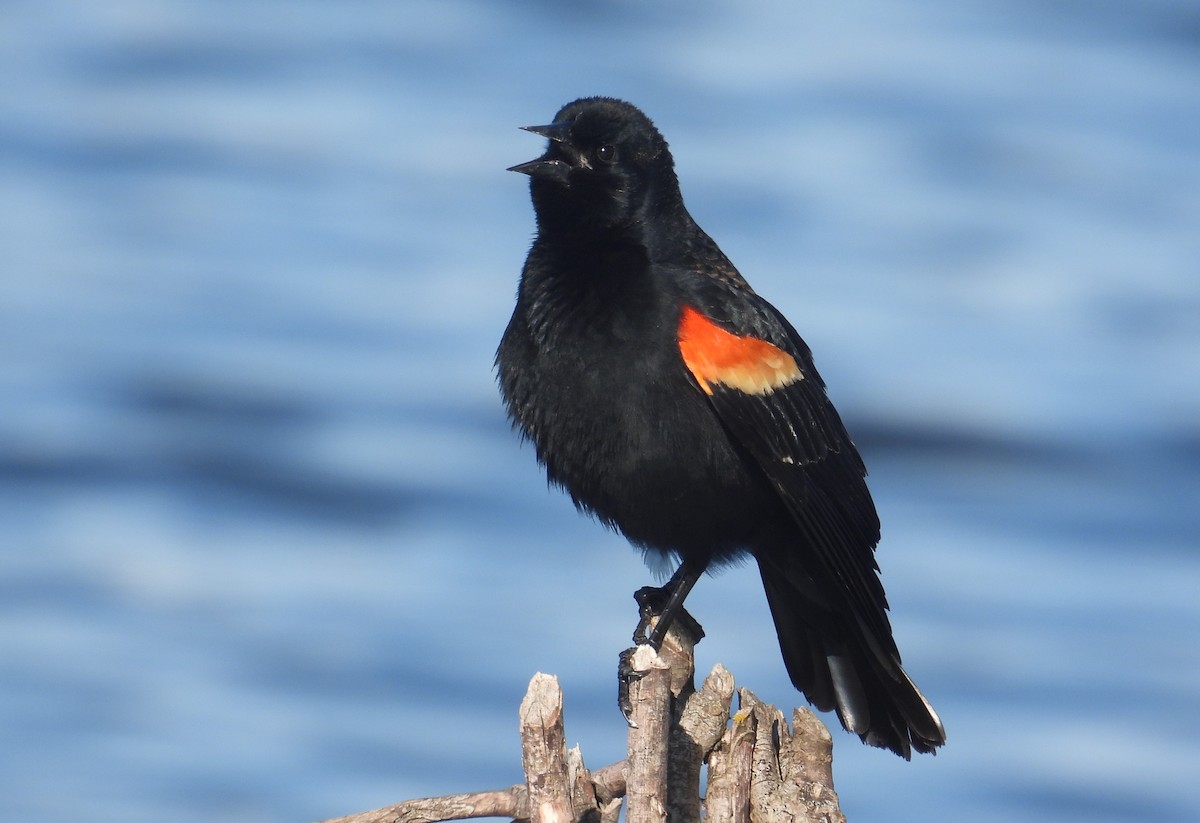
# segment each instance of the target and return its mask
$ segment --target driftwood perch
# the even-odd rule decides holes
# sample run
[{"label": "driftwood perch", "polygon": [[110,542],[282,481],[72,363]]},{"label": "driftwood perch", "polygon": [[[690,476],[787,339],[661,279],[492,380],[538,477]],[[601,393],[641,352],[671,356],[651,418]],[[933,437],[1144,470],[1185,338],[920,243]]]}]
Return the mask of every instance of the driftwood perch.
[{"label": "driftwood perch", "polygon": [[[845,823],[832,782],[832,737],[818,718],[806,709],[795,709],[790,730],[782,712],[761,702],[746,688],[738,689],[738,709],[730,719],[734,677],[718,663],[697,691],[694,685],[694,644],[704,634],[690,617],[675,624],[658,655],[649,646],[639,646],[630,661],[640,677],[629,686],[633,710],[627,758],[590,773],[578,748],[566,749],[562,693],[554,676],[535,674],[520,707],[520,733],[526,782],[500,790],[405,801],[385,808],[329,820],[322,823],[423,823],[484,817],[501,817],[533,823],[617,823],[622,799],[626,799],[626,823],[812,823]],[[700,797],[701,771],[708,764],[707,794]]]}]

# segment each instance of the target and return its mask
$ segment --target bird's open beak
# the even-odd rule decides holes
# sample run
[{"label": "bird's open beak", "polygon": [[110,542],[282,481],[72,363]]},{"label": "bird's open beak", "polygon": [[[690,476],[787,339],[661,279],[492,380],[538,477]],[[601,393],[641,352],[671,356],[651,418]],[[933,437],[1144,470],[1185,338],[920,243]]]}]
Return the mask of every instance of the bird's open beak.
[{"label": "bird's open beak", "polygon": [[549,125],[535,126],[524,126],[519,128],[550,139],[556,142],[561,142],[565,141],[569,128],[572,123],[570,120],[563,120]]},{"label": "bird's open beak", "polygon": [[[568,182],[571,166],[562,160],[543,157],[511,167],[507,170],[525,174],[535,177],[552,180],[564,184]],[[555,142],[565,142],[566,134],[571,122],[566,120],[548,125],[532,126],[523,126],[522,129],[547,138]]]},{"label": "bird's open beak", "polygon": [[568,183],[571,168],[569,164],[559,159],[546,159],[541,158],[519,164],[508,168],[508,170],[525,174],[535,177],[553,180],[560,183]]}]

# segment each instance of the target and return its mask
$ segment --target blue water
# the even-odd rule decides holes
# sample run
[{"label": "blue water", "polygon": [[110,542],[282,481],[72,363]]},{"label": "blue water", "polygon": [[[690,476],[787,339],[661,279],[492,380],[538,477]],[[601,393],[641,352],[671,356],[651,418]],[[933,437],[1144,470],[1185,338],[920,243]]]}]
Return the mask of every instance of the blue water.
[{"label": "blue water", "polygon": [[[869,464],[886,535],[879,551],[905,663],[944,717],[950,741],[941,755],[908,764],[835,731],[836,783],[851,821],[1200,820],[1200,288],[1200,8],[1193,2],[788,2],[139,2],[8,2],[0,15],[0,819],[308,821],[425,795],[498,787],[520,780],[515,708],[534,671],[558,673],[566,693],[568,734],[595,767],[623,756],[624,729],[614,707],[614,663],[635,621],[631,591],[652,580],[637,555],[552,492],[503,419],[490,367],[533,227],[524,180],[503,170],[541,151],[519,125],[546,122],[563,102],[588,93],[622,96],[644,107],[671,140],[690,209],[757,287],[802,330]],[[699,664],[722,662],[762,697],[787,708],[799,702],[783,672],[755,571],[741,567],[702,582],[688,603],[707,629]]]}]

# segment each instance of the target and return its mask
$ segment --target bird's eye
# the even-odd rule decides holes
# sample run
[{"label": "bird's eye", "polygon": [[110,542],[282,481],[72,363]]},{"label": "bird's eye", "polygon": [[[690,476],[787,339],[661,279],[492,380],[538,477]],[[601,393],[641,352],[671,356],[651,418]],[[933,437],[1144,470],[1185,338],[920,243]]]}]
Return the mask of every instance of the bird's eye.
[{"label": "bird's eye", "polygon": [[612,164],[616,159],[617,153],[615,145],[605,144],[597,148],[595,154],[598,161],[605,164]]}]

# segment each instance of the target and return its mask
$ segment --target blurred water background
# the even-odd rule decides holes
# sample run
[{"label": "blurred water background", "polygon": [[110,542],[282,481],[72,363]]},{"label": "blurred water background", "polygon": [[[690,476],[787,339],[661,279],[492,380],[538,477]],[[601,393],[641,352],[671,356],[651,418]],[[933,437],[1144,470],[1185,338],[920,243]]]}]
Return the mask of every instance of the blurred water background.
[{"label": "blurred water background", "polygon": [[[507,428],[490,369],[533,226],[525,179],[503,170],[542,151],[517,125],[547,122],[562,103],[587,93],[622,96],[645,108],[671,141],[689,207],[755,285],[802,330],[867,460],[885,527],[880,559],[906,664],[945,718],[950,743],[941,755],[907,764],[835,730],[836,783],[851,821],[1200,820],[1200,557],[1200,7],[1190,0],[800,4],[782,0],[658,2],[21,2],[0,8],[0,819],[307,821],[428,795],[505,786],[520,779],[515,708],[534,671],[556,672],[565,688],[568,736],[595,767],[622,757],[625,733],[614,705],[614,665],[636,618],[630,593],[653,579],[621,538],[576,515]],[[703,580],[688,602],[710,634],[697,651],[704,670],[719,660],[768,702],[795,706],[753,568]]]}]

